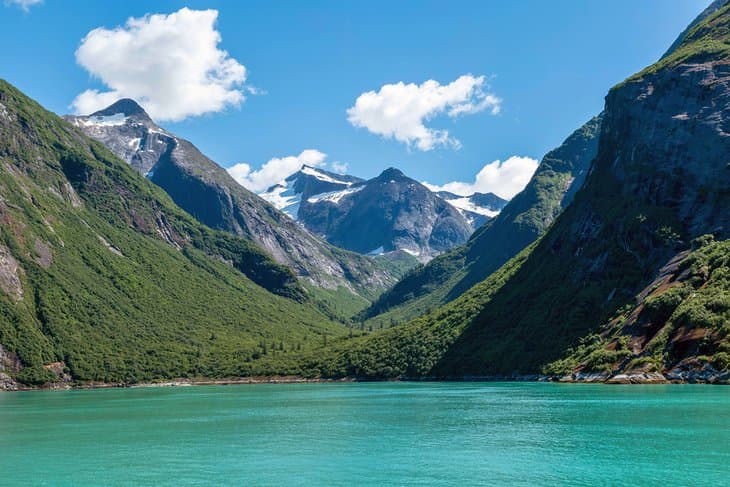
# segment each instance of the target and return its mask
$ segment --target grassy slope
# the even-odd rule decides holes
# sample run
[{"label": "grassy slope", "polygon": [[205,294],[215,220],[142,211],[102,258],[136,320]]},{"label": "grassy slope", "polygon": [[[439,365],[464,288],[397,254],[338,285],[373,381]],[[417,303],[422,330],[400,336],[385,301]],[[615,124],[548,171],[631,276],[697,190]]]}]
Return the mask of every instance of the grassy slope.
[{"label": "grassy slope", "polygon": [[[19,263],[23,294],[0,291],[0,342],[7,352],[15,352],[27,368],[20,376],[31,383],[48,377],[42,365],[61,360],[76,380],[133,381],[170,377],[243,375],[256,372],[250,361],[274,349],[295,350],[321,343],[321,335],[344,334],[344,328],[330,321],[307,302],[306,294],[289,272],[246,241],[203,227],[174,205],[164,193],[102,147],[4,82],[0,82],[0,159],[0,242]],[[286,297],[279,297],[250,279]]]}]

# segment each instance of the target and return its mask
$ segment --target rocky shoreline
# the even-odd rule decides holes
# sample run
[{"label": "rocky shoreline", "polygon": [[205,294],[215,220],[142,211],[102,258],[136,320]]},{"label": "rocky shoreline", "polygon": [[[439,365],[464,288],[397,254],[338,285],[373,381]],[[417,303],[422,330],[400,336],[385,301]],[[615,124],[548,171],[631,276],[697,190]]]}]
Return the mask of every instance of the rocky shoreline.
[{"label": "rocky shoreline", "polygon": [[217,385],[223,386],[228,385],[275,384],[320,383],[335,383],[354,382],[358,380],[350,378],[338,379],[306,378],[294,376],[259,376],[224,379],[188,379],[184,378],[172,380],[155,382],[126,383],[122,382],[64,382],[54,383],[42,386],[30,386],[19,384],[6,374],[0,373],[0,392],[48,390],[73,390],[96,389],[141,388],[184,387],[194,386]]},{"label": "rocky shoreline", "polygon": [[292,384],[319,383],[384,382],[390,381],[411,382],[547,382],[581,384],[620,384],[624,385],[633,384],[695,384],[730,385],[730,372],[720,372],[711,368],[700,370],[673,370],[664,374],[657,372],[641,372],[613,374],[598,372],[578,372],[562,376],[553,376],[533,374],[529,375],[441,377],[405,377],[393,379],[379,379],[350,377],[337,379],[315,378],[307,378],[295,376],[263,376],[223,379],[180,379],[165,381],[140,383],[106,382],[64,382],[35,387],[19,384],[6,374],[0,373],[0,392],[52,390],[139,388],[183,387],[213,385]]}]

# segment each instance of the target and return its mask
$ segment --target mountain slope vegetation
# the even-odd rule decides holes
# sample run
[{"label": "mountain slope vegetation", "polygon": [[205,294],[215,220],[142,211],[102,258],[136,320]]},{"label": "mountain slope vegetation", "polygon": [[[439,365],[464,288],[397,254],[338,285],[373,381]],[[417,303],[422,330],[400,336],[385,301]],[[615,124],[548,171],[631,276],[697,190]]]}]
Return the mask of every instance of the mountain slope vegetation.
[{"label": "mountain slope vegetation", "polygon": [[[727,162],[730,145],[728,134],[730,80],[730,8],[727,4],[692,27],[678,48],[669,56],[613,88],[607,96],[596,157],[581,189],[541,239],[452,303],[417,321],[340,346],[327,360],[310,362],[302,368],[338,375],[366,370],[369,377],[413,376],[434,377],[498,376],[556,371],[563,359],[563,369],[585,365],[585,347],[593,343],[591,336],[605,332],[604,322],[617,334],[634,311],[642,315],[640,339],[619,338],[620,347],[602,341],[591,351],[617,352],[604,361],[611,370],[624,371],[619,359],[642,354],[642,345],[651,341],[658,327],[669,326],[662,336],[671,341],[658,345],[657,357],[650,357],[661,377],[673,377],[692,367],[704,367],[709,363],[725,375],[728,343],[727,314],[730,304],[726,283],[727,240],[730,236],[730,167]],[[682,261],[686,272],[671,292],[653,290],[652,283],[660,282],[668,264]],[[716,240],[687,257],[687,252],[709,240]],[[375,360],[360,351],[375,351]]]},{"label": "mountain slope vegetation", "polygon": [[319,344],[323,335],[338,335],[345,331],[315,308],[293,274],[247,240],[205,227],[177,207],[166,194],[102,146],[41,107],[4,81],[0,81],[0,314],[0,368],[29,384],[60,378],[87,381],[135,381],[174,377],[247,375],[250,362],[263,354],[280,353]]}]

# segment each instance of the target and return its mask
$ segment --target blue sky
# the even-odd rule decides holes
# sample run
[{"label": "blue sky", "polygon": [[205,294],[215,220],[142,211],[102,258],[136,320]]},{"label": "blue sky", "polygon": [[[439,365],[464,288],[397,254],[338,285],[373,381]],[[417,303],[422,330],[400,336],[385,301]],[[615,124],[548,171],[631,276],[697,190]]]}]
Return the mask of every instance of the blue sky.
[{"label": "blue sky", "polygon": [[[220,34],[221,42],[209,45],[213,51],[227,51],[229,64],[219,78],[242,80],[238,66],[245,67],[245,81],[227,86],[223,98],[203,93],[200,102],[185,97],[175,114],[169,99],[155,112],[179,120],[160,123],[166,128],[194,142],[204,152],[224,167],[243,162],[251,173],[273,158],[282,160],[309,150],[328,154],[325,161],[346,164],[349,173],[368,178],[393,165],[414,178],[440,185],[455,181],[471,182],[486,164],[516,156],[538,159],[601,109],[608,88],[659,58],[683,28],[708,4],[710,0],[518,1],[511,2],[376,1],[240,2],[202,1],[114,2],[46,0],[25,10],[7,2],[0,8],[1,76],[56,113],[69,113],[77,96],[86,90],[110,91],[110,87],[91,72],[119,74],[126,66],[133,70],[185,49],[177,45],[146,56],[144,52],[125,57],[111,51],[87,53],[84,69],[75,52],[92,29],[125,26],[128,18],[141,18],[146,14],[173,14],[185,6],[192,10],[215,9],[218,14],[211,32]],[[405,98],[410,95],[399,116],[384,121],[380,118]],[[158,79],[149,102],[172,91]],[[356,107],[359,96],[372,90],[372,103]],[[515,171],[530,169],[526,159],[515,160]],[[431,131],[431,137],[413,137],[420,127]],[[506,184],[500,177],[518,177],[507,171],[491,183]],[[234,94],[240,92],[246,98],[237,108]],[[452,84],[461,78],[467,94]],[[429,88],[422,84],[430,79],[438,84]],[[386,97],[383,85],[395,85]],[[413,106],[423,110],[414,120]],[[184,40],[197,34],[185,32]],[[210,55],[206,50],[193,55]]]}]

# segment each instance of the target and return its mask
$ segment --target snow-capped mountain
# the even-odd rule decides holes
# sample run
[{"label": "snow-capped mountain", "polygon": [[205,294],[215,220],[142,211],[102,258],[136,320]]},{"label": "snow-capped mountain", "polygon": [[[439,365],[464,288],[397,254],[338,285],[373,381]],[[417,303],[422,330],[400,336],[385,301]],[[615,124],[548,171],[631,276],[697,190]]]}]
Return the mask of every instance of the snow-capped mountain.
[{"label": "snow-capped mountain", "polygon": [[[393,283],[398,276],[379,262],[354,253],[341,251],[314,235],[258,196],[239,185],[225,170],[203,154],[191,143],[159,127],[135,101],[128,99],[122,99],[105,109],[86,116],[65,116],[66,120],[75,125],[88,135],[98,140],[168,193],[177,204],[209,227],[244,236],[264,249],[280,263],[288,266],[298,275],[316,286],[331,289],[344,287],[363,296],[370,297]],[[326,181],[311,181],[319,186],[311,191],[328,191],[337,187]],[[309,186],[302,181],[293,188],[298,192],[310,192]]]},{"label": "snow-capped mountain", "polygon": [[174,135],[157,126],[142,108],[134,101],[130,99],[121,99],[105,109],[96,112],[88,116],[65,116],[66,120],[77,126],[86,134],[100,141],[116,154],[128,162],[146,176],[174,141]]},{"label": "snow-capped mountain", "polygon": [[459,195],[446,191],[439,191],[436,194],[456,208],[461,212],[475,229],[498,215],[508,202],[508,200],[503,199],[493,193],[474,193],[468,196]]},{"label": "snow-capped mountain", "polygon": [[350,250],[373,255],[403,249],[423,262],[466,241],[474,229],[498,214],[506,202],[495,195],[478,193],[465,197],[446,192],[434,193],[420,183],[407,177],[399,170],[392,168],[385,171],[379,176],[367,181],[353,176],[337,174],[318,168],[306,166],[260,195],[310,230],[336,245]]},{"label": "snow-capped mountain", "polygon": [[336,202],[344,195],[358,190],[364,180],[353,176],[336,174],[325,170],[304,165],[299,171],[291,175],[280,183],[268,188],[266,192],[260,194],[260,196],[294,219],[298,219],[298,214],[302,199],[312,199],[312,203],[325,199]]}]

